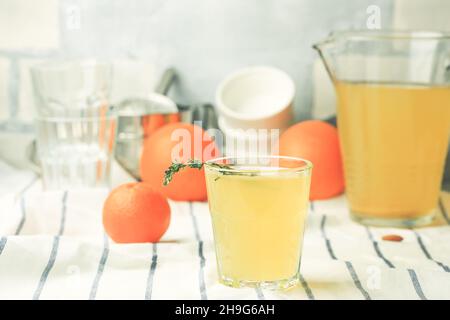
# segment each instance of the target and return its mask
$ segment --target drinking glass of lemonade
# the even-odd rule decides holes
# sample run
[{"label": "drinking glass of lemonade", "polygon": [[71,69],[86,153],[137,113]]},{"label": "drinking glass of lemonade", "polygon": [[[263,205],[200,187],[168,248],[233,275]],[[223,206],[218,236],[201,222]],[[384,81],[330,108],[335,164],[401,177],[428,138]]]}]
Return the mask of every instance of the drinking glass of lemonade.
[{"label": "drinking glass of lemonade", "polygon": [[250,286],[274,289],[286,289],[298,283],[304,229],[307,215],[312,164],[306,160],[292,157],[272,156],[241,158],[228,157],[211,160],[205,163],[205,168],[208,198],[212,220],[219,277],[221,283],[234,287]]},{"label": "drinking glass of lemonade", "polygon": [[346,31],[332,34],[324,41],[314,46],[319,52],[336,89],[337,101],[337,119],[343,158],[347,194],[353,219],[364,224],[381,226],[412,227],[430,223],[437,212],[440,190],[450,133],[450,33],[432,32],[366,31]]}]

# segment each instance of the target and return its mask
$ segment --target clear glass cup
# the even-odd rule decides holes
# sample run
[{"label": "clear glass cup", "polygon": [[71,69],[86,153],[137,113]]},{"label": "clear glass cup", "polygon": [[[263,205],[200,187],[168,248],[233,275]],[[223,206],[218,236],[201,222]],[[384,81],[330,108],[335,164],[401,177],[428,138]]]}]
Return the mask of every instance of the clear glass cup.
[{"label": "clear glass cup", "polygon": [[69,189],[87,187],[108,187],[110,180],[110,169],[115,141],[116,115],[109,102],[110,89],[112,72],[110,64],[93,61],[67,61],[47,63],[33,67],[31,71],[36,103],[35,120],[36,125],[38,154],[42,171],[43,184],[46,189]]},{"label": "clear glass cup", "polygon": [[334,33],[320,43],[314,46],[318,51],[334,84],[337,95],[337,120],[343,159],[347,194],[353,219],[364,224],[380,226],[413,227],[430,223],[438,210],[438,201],[450,134],[450,34],[434,32],[364,31],[348,31]]},{"label": "clear glass cup", "polygon": [[241,158],[227,157],[206,161],[205,170],[209,206],[212,219],[218,271],[220,282],[228,286],[237,287],[248,286],[275,289],[285,289],[298,284],[304,230],[307,216],[312,165],[309,161],[297,158],[277,156],[264,156]]}]

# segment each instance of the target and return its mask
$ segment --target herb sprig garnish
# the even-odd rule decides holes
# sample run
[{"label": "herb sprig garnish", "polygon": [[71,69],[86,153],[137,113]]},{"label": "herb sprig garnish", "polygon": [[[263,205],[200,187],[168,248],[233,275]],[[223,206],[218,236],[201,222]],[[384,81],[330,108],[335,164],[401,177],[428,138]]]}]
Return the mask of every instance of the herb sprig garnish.
[{"label": "herb sprig garnish", "polygon": [[[196,169],[201,170],[203,167],[205,163],[195,159],[190,159],[185,163],[173,162],[165,171],[163,183],[164,186],[166,186],[172,181],[174,174],[187,167]],[[220,169],[231,169],[231,167],[227,165],[215,163],[209,163],[209,165],[216,167]],[[223,174],[225,174],[225,171],[222,171]]]}]

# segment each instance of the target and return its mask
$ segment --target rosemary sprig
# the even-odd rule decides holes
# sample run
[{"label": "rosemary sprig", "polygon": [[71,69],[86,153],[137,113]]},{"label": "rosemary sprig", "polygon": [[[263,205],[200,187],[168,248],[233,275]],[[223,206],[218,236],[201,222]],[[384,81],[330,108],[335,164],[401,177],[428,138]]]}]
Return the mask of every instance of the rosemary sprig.
[{"label": "rosemary sprig", "polygon": [[[187,167],[196,169],[201,170],[203,167],[205,163],[195,159],[190,159],[185,163],[173,162],[165,171],[164,179],[163,181],[163,185],[166,186],[172,181],[174,174]],[[220,169],[231,169],[231,166],[221,164],[213,163],[208,164],[215,167],[217,167]],[[221,173],[225,174],[225,171]]]}]

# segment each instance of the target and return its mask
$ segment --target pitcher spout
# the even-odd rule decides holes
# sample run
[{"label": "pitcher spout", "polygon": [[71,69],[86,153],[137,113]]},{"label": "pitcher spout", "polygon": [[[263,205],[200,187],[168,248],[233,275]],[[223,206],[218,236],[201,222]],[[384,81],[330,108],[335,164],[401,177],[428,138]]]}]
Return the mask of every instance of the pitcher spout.
[{"label": "pitcher spout", "polygon": [[336,76],[333,60],[333,57],[331,53],[330,53],[332,49],[335,45],[335,41],[331,33],[326,39],[313,45],[312,48],[316,50],[317,51],[322,62],[330,78],[334,83],[337,77]]},{"label": "pitcher spout", "polygon": [[332,32],[324,40],[312,46],[318,53],[333,83],[340,81],[352,82],[391,83],[407,83],[426,85],[439,85],[448,84],[450,77],[449,67],[450,63],[450,33],[431,31],[356,30],[355,30]]}]

